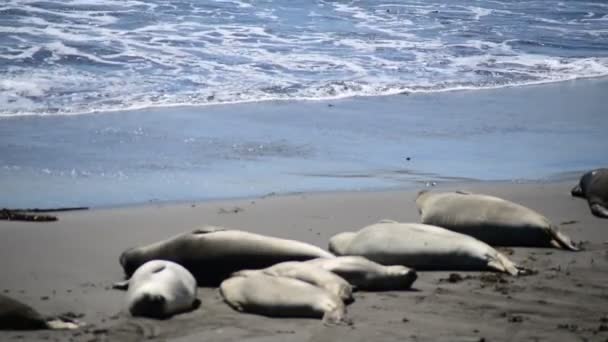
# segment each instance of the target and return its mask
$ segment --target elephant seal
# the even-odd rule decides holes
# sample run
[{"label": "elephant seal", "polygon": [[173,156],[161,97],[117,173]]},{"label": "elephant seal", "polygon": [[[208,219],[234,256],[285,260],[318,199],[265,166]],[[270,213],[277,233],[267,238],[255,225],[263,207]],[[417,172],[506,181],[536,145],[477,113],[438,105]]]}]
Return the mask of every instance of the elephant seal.
[{"label": "elephant seal", "polygon": [[506,257],[488,245],[472,237],[435,226],[413,223],[400,223],[388,219],[366,227],[355,233],[342,233],[330,238],[330,250],[337,255],[356,255],[361,256],[384,265],[406,265],[419,270],[492,270],[516,275],[520,273],[520,269]]},{"label": "elephant seal", "polygon": [[320,258],[307,261],[303,263],[309,263],[336,274],[345,279],[358,290],[381,291],[409,289],[417,278],[416,271],[407,267],[400,265],[385,266],[372,261],[360,256],[340,256],[335,258]]},{"label": "elephant seal", "polygon": [[604,218],[608,218],[608,168],[601,168],[599,169],[593,170],[586,173],[582,176],[578,184],[571,190],[571,194],[576,197],[586,198],[588,202],[592,214],[598,217]]},{"label": "elephant seal", "polygon": [[579,250],[568,237],[559,231],[547,218],[533,210],[518,204],[497,197],[460,191],[435,193],[423,191],[419,193],[416,202],[423,223],[442,227],[447,229],[474,237],[493,246],[506,246],[553,247],[571,250]]},{"label": "elephant seal", "polygon": [[198,307],[199,302],[196,296],[197,290],[197,283],[193,276],[187,269],[176,263],[164,260],[153,260],[145,263],[136,270],[128,281],[114,284],[114,288],[128,288],[126,299],[128,309],[132,316],[141,316],[162,319],[170,317],[174,315],[192,310]]},{"label": "elephant seal", "polygon": [[334,257],[332,254],[318,247],[302,242],[272,237],[236,230],[231,230],[219,227],[208,226],[191,232],[181,234],[162,241],[145,246],[128,249],[120,257],[120,262],[127,276],[131,275],[139,266],[148,261],[158,259],[173,261],[183,266],[193,274],[197,281],[199,286],[215,286],[235,272],[244,269],[258,269],[265,268],[284,261],[300,261],[322,257]]},{"label": "elephant seal", "polygon": [[47,329],[58,330],[77,329],[80,324],[76,321],[61,317],[53,318],[47,318],[43,316],[33,308],[25,304],[10,297],[0,294],[0,330],[36,330]]},{"label": "elephant seal", "polygon": [[265,269],[259,270],[245,270],[237,272],[232,276],[249,276],[261,273],[272,276],[277,276],[297,279],[321,288],[336,296],[346,303],[353,302],[352,291],[352,287],[346,280],[339,276],[314,264],[310,264],[305,262],[299,262],[285,262],[277,264]]},{"label": "elephant seal", "polygon": [[220,286],[220,292],[225,301],[234,309],[238,311],[254,313],[272,317],[299,317],[322,318],[325,323],[332,324],[338,324],[345,321],[345,305],[338,297],[323,289],[297,279],[263,274],[256,274],[249,276],[236,276],[223,281]]}]

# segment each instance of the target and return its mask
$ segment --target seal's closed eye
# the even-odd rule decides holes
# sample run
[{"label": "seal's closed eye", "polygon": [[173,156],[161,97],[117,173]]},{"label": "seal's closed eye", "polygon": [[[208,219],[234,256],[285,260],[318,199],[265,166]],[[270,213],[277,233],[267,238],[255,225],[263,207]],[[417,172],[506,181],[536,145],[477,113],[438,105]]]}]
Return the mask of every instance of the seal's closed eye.
[{"label": "seal's closed eye", "polygon": [[167,267],[164,265],[159,265],[159,266],[152,270],[151,273],[158,273],[165,269]]},{"label": "seal's closed eye", "polygon": [[228,229],[226,229],[221,227],[211,226],[206,226],[204,227],[195,229],[192,232],[193,235],[199,235],[211,233],[220,231],[224,231]]}]

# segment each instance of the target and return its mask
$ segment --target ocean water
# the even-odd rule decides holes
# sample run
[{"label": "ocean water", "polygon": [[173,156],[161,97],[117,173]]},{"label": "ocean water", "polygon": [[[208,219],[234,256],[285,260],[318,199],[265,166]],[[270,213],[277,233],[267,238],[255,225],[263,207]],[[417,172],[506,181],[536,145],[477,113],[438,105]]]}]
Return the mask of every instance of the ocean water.
[{"label": "ocean water", "polygon": [[425,187],[441,182],[487,180],[547,180],[607,164],[608,156],[608,5],[605,1],[427,0],[422,1],[176,0],[4,0],[0,2],[0,207],[110,206],[158,201],[199,200],[294,192]]},{"label": "ocean water", "polygon": [[608,75],[608,3],[604,0],[403,0],[397,1],[259,0],[4,0],[0,2],[0,116],[92,113],[115,110],[182,105],[199,105],[270,100],[326,99],[461,89],[475,89],[551,82]]}]

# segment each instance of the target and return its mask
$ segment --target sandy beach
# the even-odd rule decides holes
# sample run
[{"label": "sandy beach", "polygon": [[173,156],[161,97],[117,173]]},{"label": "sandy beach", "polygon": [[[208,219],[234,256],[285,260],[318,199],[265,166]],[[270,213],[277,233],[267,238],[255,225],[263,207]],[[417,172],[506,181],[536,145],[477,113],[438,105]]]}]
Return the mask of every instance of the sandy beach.
[{"label": "sandy beach", "polygon": [[239,200],[153,205],[59,213],[59,221],[51,223],[0,222],[0,268],[4,271],[0,281],[0,291],[32,305],[45,314],[71,313],[89,325],[76,331],[0,332],[0,340],[107,341],[138,341],[144,339],[183,341],[406,341],[603,341],[608,339],[608,240],[607,221],[591,216],[586,201],[570,197],[569,191],[575,180],[518,184],[510,182],[480,182],[439,185],[432,190],[460,189],[496,195],[528,206],[546,215],[567,234],[585,247],[580,253],[554,249],[502,248],[514,261],[539,272],[530,276],[512,277],[483,272],[458,272],[462,279],[452,276],[453,281],[447,281],[452,272],[420,272],[413,291],[357,292],[347,312],[354,325],[325,326],[317,319],[276,319],[235,312],[223,302],[216,288],[200,288],[198,296],[202,303],[198,310],[163,321],[130,318],[123,310],[124,292],[110,289],[111,283],[124,277],[117,258],[123,250],[131,246],[149,243],[206,224],[211,224],[304,241],[326,248],[329,237],[339,232],[357,229],[384,218],[416,223],[419,219],[414,200],[418,189],[379,192],[301,193],[283,196],[272,195]]},{"label": "sandy beach", "polygon": [[[328,341],[599,341],[608,342],[608,220],[593,217],[585,200],[571,197],[570,190],[585,171],[608,166],[608,4],[606,0],[567,1],[457,0],[346,1],[232,0],[77,0],[45,1],[1,0],[0,13],[0,293],[14,298],[49,316],[71,317],[87,324],[75,331],[0,331],[0,341]],[[531,273],[516,277],[487,272],[420,271],[410,291],[357,292],[347,314],[350,324],[326,325],[315,319],[278,319],[236,312],[223,301],[217,288],[199,287],[200,308],[166,320],[132,318],[125,308],[125,292],[112,289],[112,284],[125,278],[118,258],[126,249],[159,241],[209,224],[310,243],[325,249],[334,234],[357,230],[384,219],[419,223],[415,197],[422,190],[464,190],[498,196],[525,205],[543,214],[583,249],[577,252],[546,248],[497,248]],[[6,221],[17,216],[27,220],[26,209],[59,209],[56,222]]]}]

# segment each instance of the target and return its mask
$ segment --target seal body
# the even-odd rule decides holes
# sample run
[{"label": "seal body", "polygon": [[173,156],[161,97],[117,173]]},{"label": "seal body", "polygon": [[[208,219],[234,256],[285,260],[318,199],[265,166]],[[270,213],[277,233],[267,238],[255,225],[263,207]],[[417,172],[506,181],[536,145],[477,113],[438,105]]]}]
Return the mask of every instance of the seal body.
[{"label": "seal body", "polygon": [[355,233],[342,233],[330,239],[330,250],[339,255],[349,255],[362,256],[368,259],[384,265],[404,265],[420,270],[492,270],[517,275],[519,271],[516,265],[503,255],[488,245],[472,237],[435,226],[413,223],[401,223],[386,220],[366,227]]},{"label": "seal body", "polygon": [[319,258],[304,262],[309,263],[338,275],[346,280],[358,290],[380,291],[389,290],[404,290],[410,288],[417,278],[415,270],[409,268],[401,265],[384,266],[360,256],[341,256],[334,258]]},{"label": "seal body", "polygon": [[593,170],[586,173],[582,176],[579,182],[571,191],[572,196],[586,198],[588,202],[592,214],[598,217],[604,218],[608,218],[608,168],[601,168],[599,169]]},{"label": "seal body", "polygon": [[75,329],[79,326],[74,322],[66,321],[60,318],[46,318],[34,309],[27,305],[10,297],[0,294],[0,330],[29,330],[52,329]]},{"label": "seal body", "polygon": [[196,307],[197,302],[197,286],[196,281],[190,272],[180,265],[170,261],[160,260],[152,260],[144,264],[136,270],[128,282],[128,289],[126,297],[127,306],[130,313],[134,316],[142,316],[156,318],[167,318],[179,313],[189,311]]},{"label": "seal body", "polygon": [[[249,276],[261,273],[272,276],[286,277],[300,280],[323,289],[339,298],[343,301],[348,303],[353,301],[352,292],[352,286],[345,279],[334,273],[316,265],[305,262],[283,262],[261,270],[247,270],[236,272],[233,276]],[[336,258],[321,258],[320,260],[326,259],[328,260]]]},{"label": "seal body", "polygon": [[215,286],[235,272],[244,269],[258,269],[265,268],[284,261],[299,261],[322,257],[334,257],[332,254],[318,247],[302,242],[272,237],[241,231],[209,226],[186,233],[149,245],[130,249],[122,253],[119,261],[128,277],[140,266],[147,261],[158,259],[173,261],[183,266],[191,272],[197,280],[199,286]]},{"label": "seal body", "polygon": [[493,196],[463,192],[421,192],[417,198],[416,203],[421,215],[421,223],[439,226],[453,231],[472,236],[493,246],[504,246],[555,247],[573,250],[578,250],[568,237],[562,233],[544,216],[533,210],[518,204]]},{"label": "seal body", "polygon": [[297,279],[263,274],[257,274],[248,276],[234,276],[221,283],[220,292],[226,302],[235,310],[275,317],[298,317],[321,318],[328,323],[339,323],[345,320],[345,307],[343,302],[336,296],[321,288]]}]

